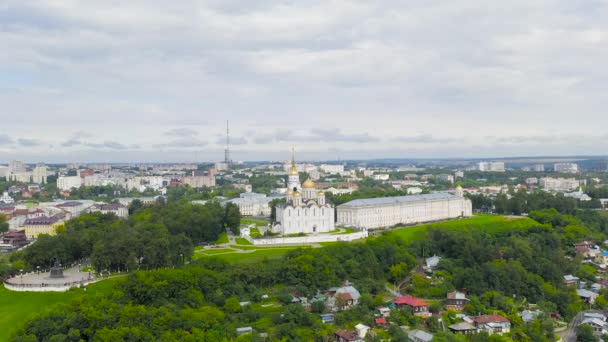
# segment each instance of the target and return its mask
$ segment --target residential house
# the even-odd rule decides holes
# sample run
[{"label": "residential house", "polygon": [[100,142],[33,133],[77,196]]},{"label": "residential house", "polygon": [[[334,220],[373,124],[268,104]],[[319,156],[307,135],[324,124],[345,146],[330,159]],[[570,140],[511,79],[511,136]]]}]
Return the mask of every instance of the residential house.
[{"label": "residential house", "polygon": [[482,331],[486,331],[490,334],[498,334],[509,333],[511,324],[510,321],[506,318],[497,314],[492,314],[488,315],[483,315],[471,317],[473,324],[478,330]]},{"label": "residential house", "polygon": [[602,252],[596,255],[595,256],[594,261],[598,264],[604,265],[608,264],[608,251],[602,251]]},{"label": "residential house", "polygon": [[471,324],[466,322],[462,322],[454,324],[453,324],[449,326],[448,327],[449,330],[456,334],[462,334],[467,335],[477,333],[477,328]]},{"label": "residential house", "polygon": [[358,305],[361,296],[358,290],[351,285],[347,280],[343,286],[338,288],[330,288],[327,292],[327,299],[326,306],[333,311],[337,311],[351,308],[352,307]]},{"label": "residential house", "polygon": [[579,279],[579,278],[572,275],[565,275],[563,281],[566,286],[575,287],[577,287]]},{"label": "residential house", "polygon": [[384,317],[377,317],[379,318],[375,318],[375,324],[379,326],[386,326],[388,323],[387,319]]},{"label": "residential house", "polygon": [[429,342],[433,340],[434,336],[434,335],[424,331],[420,330],[411,330],[408,334],[408,338],[410,342]]},{"label": "residential house", "polygon": [[15,231],[10,231],[6,233],[2,236],[2,240],[4,244],[10,245],[14,247],[15,248],[19,248],[24,246],[28,244],[27,237],[25,233],[25,230],[13,230]]},{"label": "residential house", "polygon": [[590,326],[593,330],[595,334],[601,336],[608,333],[608,323],[600,319],[596,318],[585,318],[581,323],[581,325],[585,324]]},{"label": "residential house", "polygon": [[582,241],[574,244],[575,251],[577,255],[581,255],[582,257],[587,258],[589,257],[588,252],[589,254],[589,250],[594,248],[594,244],[593,241]]},{"label": "residential house", "polygon": [[427,272],[432,272],[434,268],[436,268],[441,260],[441,257],[440,257],[436,255],[433,256],[425,259],[425,266],[422,268]]},{"label": "residential house", "polygon": [[468,304],[469,300],[464,293],[456,291],[447,294],[447,298],[445,304],[445,308],[449,310],[462,311],[467,304]]},{"label": "residential house", "polygon": [[400,309],[404,307],[408,307],[412,309],[413,315],[423,317],[428,317],[431,315],[429,311],[429,304],[423,300],[409,296],[401,296],[403,297],[398,297],[394,299],[393,303],[394,303],[396,307]]},{"label": "residential house", "polygon": [[347,330],[337,330],[334,334],[335,341],[338,342],[362,342],[365,340],[358,335],[357,331]]},{"label": "residential house", "polygon": [[378,309],[378,310],[381,316],[386,318],[390,317],[391,310],[389,308],[385,307],[382,307]]},{"label": "residential house", "polygon": [[328,324],[333,323],[334,323],[335,319],[334,314],[321,314],[320,316],[322,323]]},{"label": "residential house", "polygon": [[520,314],[521,317],[523,322],[526,323],[532,322],[532,321],[536,320],[539,315],[542,314],[542,311],[538,310],[523,310]]},{"label": "residential house", "polygon": [[578,296],[587,304],[592,305],[594,304],[595,300],[595,299],[600,295],[596,293],[585,289],[577,289],[576,291]]}]

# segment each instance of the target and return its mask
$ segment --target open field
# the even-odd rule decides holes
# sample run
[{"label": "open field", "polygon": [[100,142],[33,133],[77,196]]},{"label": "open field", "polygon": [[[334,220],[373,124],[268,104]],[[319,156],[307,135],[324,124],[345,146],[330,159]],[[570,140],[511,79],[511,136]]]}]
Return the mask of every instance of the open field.
[{"label": "open field", "polygon": [[541,224],[527,217],[511,217],[488,215],[478,215],[473,217],[469,218],[409,227],[400,228],[387,232],[386,234],[400,237],[406,241],[412,241],[425,238],[427,230],[432,227],[453,230],[461,230],[472,229],[483,230],[491,234],[495,234],[501,232],[513,229],[526,229]]},{"label": "open field", "polygon": [[56,292],[16,292],[7,290],[4,286],[0,286],[0,327],[0,341],[9,341],[12,334],[21,327],[28,320],[46,312],[55,307],[63,303],[69,303],[76,299],[84,297],[94,297],[104,295],[110,293],[117,282],[121,278],[112,278],[88,285],[85,290],[81,289],[73,289],[67,292],[62,293]]},{"label": "open field", "polygon": [[277,258],[287,253],[292,250],[300,248],[312,248],[309,246],[281,246],[265,247],[238,245],[231,245],[230,248],[214,249],[199,249],[193,254],[193,259],[198,259],[208,257],[215,257],[230,262],[244,262],[248,263],[260,261],[266,258]]}]

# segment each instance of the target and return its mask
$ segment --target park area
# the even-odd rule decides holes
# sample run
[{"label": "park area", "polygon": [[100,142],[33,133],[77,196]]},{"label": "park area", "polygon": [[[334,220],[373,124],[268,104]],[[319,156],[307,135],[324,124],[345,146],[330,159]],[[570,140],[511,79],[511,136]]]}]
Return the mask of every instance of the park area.
[{"label": "park area", "polygon": [[514,217],[490,215],[477,215],[470,218],[459,219],[435,223],[399,228],[386,232],[386,234],[399,237],[408,242],[425,238],[429,228],[435,228],[451,230],[482,230],[490,234],[494,234],[513,229],[525,229],[540,225],[539,223],[532,219],[525,217]]},{"label": "park area", "polygon": [[61,304],[67,304],[75,300],[82,298],[91,298],[100,297],[111,292],[115,283],[120,278],[112,278],[96,283],[88,285],[85,290],[80,288],[70,290],[66,292],[16,292],[7,290],[4,286],[0,287],[0,322],[0,341],[9,341],[12,334],[26,321],[52,309]]},{"label": "park area", "polygon": [[[9,341],[11,335],[26,321],[62,304],[67,304],[75,300],[86,298],[94,298],[110,293],[116,284],[117,279],[108,279],[87,286],[86,290],[81,288],[73,289],[63,293],[15,292],[0,287],[0,341]],[[383,232],[382,234],[398,237],[408,242],[426,238],[427,231],[431,228],[454,230],[483,230],[490,234],[494,234],[515,229],[526,229],[540,224],[535,221],[525,217],[513,217],[480,215],[469,218],[400,228]],[[292,250],[303,248],[320,248],[348,242],[325,242],[306,246],[300,245],[290,245],[267,247],[262,247],[243,244],[230,244],[227,236],[222,238],[225,245],[221,246],[215,246],[197,247],[194,252],[193,259],[210,258],[218,258],[231,263],[256,263],[267,259],[280,258]],[[364,239],[348,243],[365,243]]]}]

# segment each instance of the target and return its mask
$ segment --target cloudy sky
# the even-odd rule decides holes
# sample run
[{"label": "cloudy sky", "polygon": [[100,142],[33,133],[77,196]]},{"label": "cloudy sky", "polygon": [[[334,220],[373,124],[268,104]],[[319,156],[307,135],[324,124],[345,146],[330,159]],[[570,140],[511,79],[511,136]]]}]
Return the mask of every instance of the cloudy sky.
[{"label": "cloudy sky", "polygon": [[283,159],[294,144],[302,159],[401,157],[489,157],[543,155],[607,154],[608,122],[608,0],[415,1],[321,0],[210,0],[204,1],[0,0],[0,164],[14,158],[30,161],[156,161],[219,160],[223,158],[225,122],[230,121],[234,160]]}]

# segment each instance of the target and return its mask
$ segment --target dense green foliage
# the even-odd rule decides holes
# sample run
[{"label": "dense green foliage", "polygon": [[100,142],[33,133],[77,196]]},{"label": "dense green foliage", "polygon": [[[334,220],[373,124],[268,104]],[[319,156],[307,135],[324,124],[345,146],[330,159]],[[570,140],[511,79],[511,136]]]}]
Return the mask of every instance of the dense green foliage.
[{"label": "dense green foliage", "polygon": [[8,232],[9,226],[8,222],[6,222],[6,217],[2,214],[0,214],[0,233]]},{"label": "dense green foliage", "polygon": [[481,194],[476,195],[466,194],[472,200],[473,209],[485,211],[492,211],[502,214],[510,214],[519,215],[533,211],[553,208],[562,213],[573,214],[579,209],[586,209],[601,208],[601,203],[596,199],[586,202],[582,202],[570,197],[565,197],[562,192],[555,194],[543,191],[537,191],[529,193],[525,190],[521,190],[516,192],[512,191],[508,194],[499,194],[495,197],[491,197]]},{"label": "dense green foliage", "polygon": [[[236,336],[236,327],[251,326],[258,332],[268,333],[270,340],[299,341],[326,340],[337,327],[351,328],[359,322],[372,326],[376,308],[384,304],[385,284],[405,284],[401,289],[410,294],[439,301],[450,291],[466,288],[472,300],[465,310],[468,314],[500,312],[509,318],[514,326],[509,336],[499,337],[483,333],[472,337],[472,341],[552,341],[554,336],[553,325],[547,314],[556,312],[569,319],[582,309],[582,303],[573,290],[562,283],[563,275],[571,273],[588,280],[595,280],[595,273],[573,256],[572,243],[580,239],[603,239],[607,218],[595,211],[584,211],[565,216],[555,210],[531,211],[529,220],[486,216],[429,225],[407,238],[401,232],[410,228],[388,232],[382,236],[358,243],[341,243],[322,248],[295,249],[288,252],[283,258],[264,260],[254,263],[227,263],[212,256],[199,259],[181,268],[134,272],[105,299],[89,300],[85,298],[55,310],[27,323],[15,337],[14,341],[68,341],[81,339],[95,341],[193,341],[252,340],[252,336]],[[322,305],[315,305],[310,314],[299,304],[291,304],[292,295],[311,297],[323,290],[340,284],[346,279],[353,281],[362,295],[359,306],[336,314],[336,325],[323,325],[317,314],[325,309]],[[405,310],[392,312],[390,320],[398,325],[421,327],[436,333],[439,341],[463,341],[460,337],[442,331],[437,316],[424,321]],[[431,279],[417,271],[420,261],[415,258],[435,254],[444,257]],[[537,304],[546,314],[532,323],[524,324],[517,313],[530,302]],[[401,329],[390,329],[378,332],[397,341],[405,340]],[[444,312],[443,319],[446,324],[457,321],[453,314]],[[430,311],[437,312],[442,306],[433,304]],[[242,306],[238,303],[246,301],[252,304]],[[145,211],[138,215],[155,215]]]},{"label": "dense green foliage", "polygon": [[45,268],[51,265],[56,258],[65,264],[79,262],[88,257],[96,270],[122,271],[140,268],[149,269],[177,265],[191,258],[193,251],[193,245],[203,241],[214,242],[227,227],[237,232],[241,216],[238,209],[230,205],[223,207],[218,202],[212,201],[204,205],[194,205],[182,201],[165,203],[161,201],[150,206],[142,206],[136,201],[133,214],[127,220],[122,220],[111,214],[86,214],[66,222],[65,227],[54,236],[40,236],[37,242],[23,251],[12,255],[11,260],[16,261],[23,259],[25,270],[35,270],[38,266]]}]

